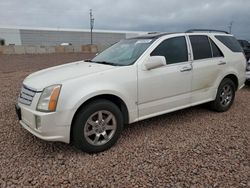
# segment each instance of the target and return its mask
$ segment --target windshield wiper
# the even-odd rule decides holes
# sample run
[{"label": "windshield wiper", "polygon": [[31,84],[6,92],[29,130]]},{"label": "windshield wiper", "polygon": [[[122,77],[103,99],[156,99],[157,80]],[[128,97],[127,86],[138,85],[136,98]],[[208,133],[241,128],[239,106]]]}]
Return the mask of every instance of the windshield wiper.
[{"label": "windshield wiper", "polygon": [[110,65],[115,66],[120,66],[118,64],[110,62],[104,61],[90,61],[92,62],[100,64]]},{"label": "windshield wiper", "polygon": [[104,61],[93,61],[89,59],[87,59],[83,61],[88,62],[89,62],[101,64],[109,65],[116,66],[120,66],[120,65],[115,63]]},{"label": "windshield wiper", "polygon": [[87,60],[84,60],[84,62],[93,62],[93,61],[89,59],[85,59]]}]

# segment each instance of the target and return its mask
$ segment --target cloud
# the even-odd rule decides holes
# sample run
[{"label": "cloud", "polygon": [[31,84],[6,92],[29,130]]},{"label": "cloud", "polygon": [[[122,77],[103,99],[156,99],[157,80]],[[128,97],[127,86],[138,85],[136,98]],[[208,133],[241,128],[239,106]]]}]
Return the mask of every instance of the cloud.
[{"label": "cloud", "polygon": [[82,28],[89,28],[89,9],[92,7],[95,19],[95,29],[102,29],[127,30],[150,31],[164,31],[168,32],[179,31],[184,31],[191,28],[207,28],[228,30],[229,23],[233,20],[233,34],[240,38],[245,38],[250,40],[250,4],[249,0],[197,0],[191,0],[187,1],[179,0],[151,0],[137,1],[129,0],[125,1],[109,0],[97,0],[93,1],[89,0],[39,0],[12,0],[10,1],[1,1],[0,4],[1,9],[0,14],[0,25],[25,26],[41,27]]}]

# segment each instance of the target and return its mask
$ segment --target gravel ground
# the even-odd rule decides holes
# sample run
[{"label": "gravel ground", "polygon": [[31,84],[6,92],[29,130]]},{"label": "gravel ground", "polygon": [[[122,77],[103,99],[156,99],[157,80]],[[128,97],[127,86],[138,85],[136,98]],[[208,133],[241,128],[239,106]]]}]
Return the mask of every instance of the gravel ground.
[{"label": "gravel ground", "polygon": [[250,87],[246,87],[237,93],[236,100],[230,111],[223,113],[215,113],[202,106],[191,108],[154,118],[127,126],[117,144],[109,150],[99,154],[90,155],[82,152],[69,145],[61,143],[45,142],[35,137],[20,127],[15,114],[14,106],[22,81],[29,73],[47,67],[88,57],[82,54],[58,54],[56,55],[4,55],[0,56],[0,161],[0,187],[21,187],[25,186],[44,187],[54,186],[59,187],[250,187]]}]

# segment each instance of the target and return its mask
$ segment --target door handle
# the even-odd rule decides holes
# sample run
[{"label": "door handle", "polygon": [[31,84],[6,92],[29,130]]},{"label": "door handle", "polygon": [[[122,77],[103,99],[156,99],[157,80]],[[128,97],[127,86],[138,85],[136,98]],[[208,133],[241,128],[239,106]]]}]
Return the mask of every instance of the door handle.
[{"label": "door handle", "polygon": [[193,70],[192,69],[192,67],[184,67],[179,71],[181,72],[185,72]]},{"label": "door handle", "polygon": [[227,63],[225,61],[221,61],[217,64],[220,65],[225,65]]}]

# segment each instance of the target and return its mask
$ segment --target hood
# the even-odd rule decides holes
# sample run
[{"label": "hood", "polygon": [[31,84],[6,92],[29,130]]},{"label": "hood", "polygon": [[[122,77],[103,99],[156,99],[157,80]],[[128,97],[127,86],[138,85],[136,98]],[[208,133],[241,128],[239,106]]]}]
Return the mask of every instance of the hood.
[{"label": "hood", "polygon": [[100,64],[84,62],[85,61],[79,61],[77,62],[71,63],[53,67],[36,72],[31,74],[25,79],[23,83],[25,85],[38,91],[41,91],[46,87],[56,84],[62,84],[64,80],[69,80],[77,77],[86,76],[90,74],[92,74],[112,69],[115,67],[113,66]]}]

